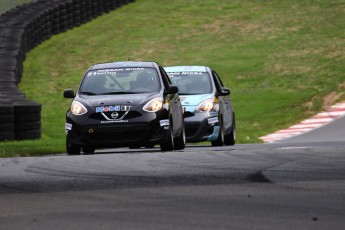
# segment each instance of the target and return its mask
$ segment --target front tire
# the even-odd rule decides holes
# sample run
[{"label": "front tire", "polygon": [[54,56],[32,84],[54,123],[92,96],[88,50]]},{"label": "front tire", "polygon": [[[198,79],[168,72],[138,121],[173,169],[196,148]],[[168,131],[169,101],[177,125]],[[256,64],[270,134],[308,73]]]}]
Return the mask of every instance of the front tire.
[{"label": "front tire", "polygon": [[[181,150],[185,148],[186,140],[185,131],[184,122],[182,125],[182,130],[180,135],[174,139],[175,150]],[[182,120],[183,122],[183,119]]]},{"label": "front tire", "polygon": [[69,133],[67,136],[66,134],[66,146],[67,154],[70,155],[80,155],[81,150],[80,146],[77,145],[71,142],[71,138]]},{"label": "front tire", "polygon": [[229,134],[225,135],[224,140],[224,144],[227,145],[234,145],[236,141],[236,129],[235,120],[234,118],[232,125],[231,132]]},{"label": "front tire", "polygon": [[168,129],[167,133],[167,137],[166,137],[164,142],[160,144],[160,147],[162,151],[170,151],[174,150],[174,143],[172,127],[172,122],[170,121],[169,131]]}]

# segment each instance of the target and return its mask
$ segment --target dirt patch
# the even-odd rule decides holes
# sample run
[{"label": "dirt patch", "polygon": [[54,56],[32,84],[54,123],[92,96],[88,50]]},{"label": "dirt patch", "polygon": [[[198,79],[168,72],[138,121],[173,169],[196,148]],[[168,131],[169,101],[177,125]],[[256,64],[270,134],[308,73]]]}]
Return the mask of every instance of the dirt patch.
[{"label": "dirt patch", "polygon": [[326,111],[333,105],[342,97],[344,93],[334,92],[329,93],[331,94],[326,95],[323,99],[323,103],[322,108]]},{"label": "dirt patch", "polygon": [[[345,88],[345,82],[344,82],[337,87],[337,91],[336,92],[332,92],[322,98],[322,110],[325,111],[329,110],[331,106],[338,102],[345,97],[345,93],[343,92]],[[313,106],[314,107],[313,99],[318,96],[316,96],[310,101],[306,102],[306,103],[302,105],[307,108],[307,112],[306,113],[311,115],[315,113]]]},{"label": "dirt patch", "polygon": [[344,92],[343,92],[345,88],[345,82],[337,86],[338,92],[332,92],[324,97],[323,100],[323,109],[326,110],[327,110],[338,101],[340,100],[338,99],[344,98]]}]

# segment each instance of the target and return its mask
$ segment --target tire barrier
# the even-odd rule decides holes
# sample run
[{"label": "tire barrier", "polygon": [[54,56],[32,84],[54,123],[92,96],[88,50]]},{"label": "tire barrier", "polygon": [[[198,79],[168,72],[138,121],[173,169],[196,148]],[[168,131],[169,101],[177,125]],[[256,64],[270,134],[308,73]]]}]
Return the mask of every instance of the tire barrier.
[{"label": "tire barrier", "polygon": [[0,141],[11,140],[15,140],[14,125],[14,108],[11,100],[1,99],[0,100]]},{"label": "tire barrier", "polygon": [[24,93],[17,87],[21,81],[23,70],[23,63],[26,57],[26,53],[53,35],[61,33],[85,23],[103,14],[114,10],[136,0],[38,0],[33,2],[20,5],[0,15],[0,141],[32,139],[39,139],[41,136],[41,104],[26,98]]},{"label": "tire barrier", "polygon": [[41,105],[33,101],[27,100],[17,100],[13,102],[14,125],[15,137],[16,140],[32,139],[36,139],[40,138],[41,134],[41,124],[40,119]]}]

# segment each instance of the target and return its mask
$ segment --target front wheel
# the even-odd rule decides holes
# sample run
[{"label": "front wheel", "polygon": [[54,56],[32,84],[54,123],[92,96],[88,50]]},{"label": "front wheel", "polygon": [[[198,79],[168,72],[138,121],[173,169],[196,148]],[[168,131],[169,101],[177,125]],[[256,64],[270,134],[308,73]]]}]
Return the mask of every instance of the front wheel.
[{"label": "front wheel", "polygon": [[236,130],[235,119],[234,119],[232,124],[232,128],[230,133],[226,135],[225,134],[224,140],[224,144],[227,145],[234,145],[236,141]]},{"label": "front wheel", "polygon": [[174,150],[174,142],[173,137],[172,124],[170,121],[170,126],[168,132],[167,130],[167,135],[164,142],[160,144],[160,147],[162,151],[170,151]]},{"label": "front wheel", "polygon": [[80,155],[81,150],[80,146],[77,145],[71,142],[71,138],[69,133],[67,136],[66,134],[66,146],[67,154],[70,155]]},{"label": "front wheel", "polygon": [[185,132],[184,124],[182,124],[182,130],[179,136],[174,139],[175,150],[181,150],[185,148],[186,139]]}]

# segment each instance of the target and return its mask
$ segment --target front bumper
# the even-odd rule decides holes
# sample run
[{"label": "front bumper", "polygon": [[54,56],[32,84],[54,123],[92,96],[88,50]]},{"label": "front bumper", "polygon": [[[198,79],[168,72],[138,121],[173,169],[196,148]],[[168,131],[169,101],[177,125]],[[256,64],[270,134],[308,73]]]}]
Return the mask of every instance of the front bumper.
[{"label": "front bumper", "polygon": [[190,142],[214,141],[217,140],[219,132],[219,126],[218,115],[216,114],[210,114],[206,112],[198,112],[196,113],[186,113],[187,117],[186,116],[184,120],[185,124],[186,136],[186,142]]},{"label": "front bumper", "polygon": [[123,121],[120,120],[115,122],[102,123],[99,121],[80,117],[68,114],[66,118],[66,133],[69,137],[71,143],[81,146],[92,146],[96,148],[117,147],[143,146],[149,143],[153,143],[158,144],[165,140],[169,129],[169,123],[168,116],[164,114],[147,113],[139,118],[131,119]]}]

